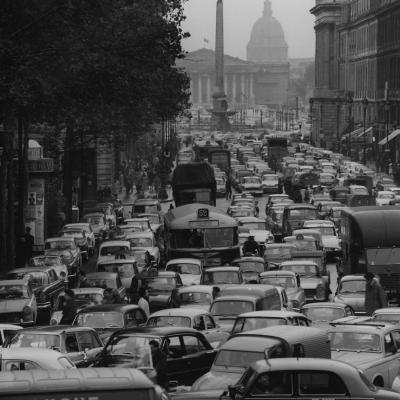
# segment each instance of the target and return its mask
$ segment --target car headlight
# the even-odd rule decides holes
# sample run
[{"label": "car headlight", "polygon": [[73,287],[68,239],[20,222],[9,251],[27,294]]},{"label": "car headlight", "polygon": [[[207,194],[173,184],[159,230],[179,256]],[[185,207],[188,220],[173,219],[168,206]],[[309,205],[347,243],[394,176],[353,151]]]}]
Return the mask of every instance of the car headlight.
[{"label": "car headlight", "polygon": [[25,306],[22,312],[22,318],[23,322],[29,322],[33,320],[33,313],[32,309],[28,306]]},{"label": "car headlight", "polygon": [[325,288],[321,284],[317,286],[316,293],[316,298],[319,299],[324,299],[325,297]]}]

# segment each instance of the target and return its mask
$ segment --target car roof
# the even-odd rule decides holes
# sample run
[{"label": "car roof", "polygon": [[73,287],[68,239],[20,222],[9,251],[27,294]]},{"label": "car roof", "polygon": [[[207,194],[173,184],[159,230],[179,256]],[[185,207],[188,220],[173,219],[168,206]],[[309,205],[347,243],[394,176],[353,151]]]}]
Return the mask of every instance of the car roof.
[{"label": "car roof", "polygon": [[67,325],[49,325],[47,326],[38,326],[27,328],[25,328],[19,332],[23,333],[27,332],[29,333],[52,334],[60,334],[65,332],[88,331],[94,332],[94,329],[89,327],[82,327]]},{"label": "car roof", "polygon": [[137,305],[133,304],[101,304],[99,305],[88,306],[78,312],[80,313],[79,314],[83,313],[100,312],[108,312],[117,311],[124,312],[129,310],[141,308]]},{"label": "car roof", "polygon": [[75,243],[75,239],[71,237],[51,237],[53,238],[48,238],[44,241],[47,242],[51,242],[62,241],[60,242],[70,241]]},{"label": "car roof", "polygon": [[145,199],[136,199],[134,203],[134,205],[155,205],[160,204],[159,200],[157,199],[151,198],[147,198]]},{"label": "car roof", "polygon": [[215,285],[193,285],[191,286],[187,286],[179,288],[179,293],[185,293],[196,292],[212,294],[213,287],[218,287]]},{"label": "car roof", "polygon": [[243,261],[243,262],[247,261],[260,262],[264,263],[265,262],[263,258],[262,257],[252,256],[245,256],[236,259],[231,262],[234,263],[239,263]]},{"label": "car roof", "polygon": [[134,238],[149,238],[153,239],[154,237],[154,233],[151,231],[141,231],[137,232],[137,231],[135,232],[130,232],[126,234],[126,239],[128,240]]},{"label": "car roof", "polygon": [[216,267],[208,268],[202,272],[225,272],[238,272],[240,269],[240,267],[234,266],[218,266],[220,267]]},{"label": "car roof", "polygon": [[344,303],[340,302],[314,302],[306,304],[302,307],[303,309],[331,307],[332,308],[339,308],[344,309],[342,308],[348,307],[348,305]]},{"label": "car roof", "polygon": [[360,280],[364,280],[365,282],[365,278],[363,274],[353,274],[351,275],[344,275],[341,279],[340,281],[342,282],[347,281]]},{"label": "car roof", "polygon": [[258,329],[250,331],[242,332],[235,334],[235,336],[242,336],[246,337],[259,336],[259,337],[266,336],[271,336],[275,337],[280,338],[287,341],[293,340],[301,342],[301,334],[305,338],[314,335],[320,335],[324,333],[324,332],[317,328],[305,326],[290,326],[289,330],[285,324],[280,326],[275,326]]},{"label": "car roof", "polygon": [[0,359],[9,359],[15,360],[20,359],[32,361],[44,361],[49,357],[57,359],[61,357],[66,357],[61,353],[52,349],[44,348],[23,347],[3,348],[3,346],[0,350]]},{"label": "car roof", "polygon": [[115,272],[90,272],[86,274],[86,278],[115,278],[119,274]]},{"label": "car roof", "polygon": [[39,266],[34,266],[19,268],[14,268],[10,270],[9,270],[7,274],[12,273],[21,273],[40,272],[44,272],[53,269],[52,266],[42,265],[37,265]]},{"label": "car roof", "polygon": [[91,287],[89,288],[74,288],[72,289],[75,294],[103,294],[104,289],[95,287]]},{"label": "car roof", "polygon": [[244,317],[248,318],[252,317],[257,318],[266,318],[270,317],[275,318],[280,317],[284,318],[297,317],[301,317],[305,319],[309,319],[303,314],[298,312],[282,310],[263,310],[259,311],[256,311],[239,314],[238,317]]},{"label": "car roof", "polygon": [[257,293],[251,294],[253,293],[250,293],[246,294],[226,294],[228,295],[223,294],[217,297],[213,300],[213,303],[225,301],[249,301],[253,302],[256,298],[260,298],[261,296]]},{"label": "car roof", "polygon": [[29,286],[27,280],[15,279],[13,280],[0,280],[0,285],[7,286],[11,286],[15,285],[20,286]]},{"label": "car roof", "polygon": [[172,259],[167,262],[166,266],[174,264],[183,263],[188,263],[200,265],[202,264],[201,260],[194,258],[174,258],[176,259]]},{"label": "car roof", "polygon": [[313,265],[317,266],[319,265],[315,262],[310,260],[303,259],[301,260],[293,260],[285,261],[280,264],[281,268],[282,266],[299,265]]},{"label": "car roof", "polygon": [[130,243],[128,241],[124,240],[109,240],[111,241],[106,241],[100,244],[100,248],[104,247],[119,246],[125,246],[130,247]]},{"label": "car roof", "polygon": [[24,329],[21,326],[17,325],[2,323],[0,323],[0,330],[19,330]]},{"label": "car roof", "polygon": [[119,264],[132,264],[136,263],[137,260],[133,256],[125,259],[118,259],[104,260],[100,260],[98,263],[98,265],[102,265]]},{"label": "car roof", "polygon": [[238,220],[239,223],[243,223],[260,222],[265,223],[265,220],[260,218],[249,216],[247,217],[239,217]]},{"label": "car roof", "polygon": [[270,270],[272,271],[267,271],[260,273],[260,277],[277,276],[282,276],[295,277],[296,275],[296,273],[292,271],[278,270]]},{"label": "car roof", "polygon": [[365,317],[361,317],[353,316],[348,318],[346,322],[347,317],[334,321],[330,322],[330,326],[329,331],[352,332],[361,332],[376,333],[377,331],[384,332],[393,330],[394,325],[393,322],[379,321],[375,321]]},{"label": "car roof", "polygon": [[149,318],[151,317],[166,316],[179,316],[194,317],[200,314],[202,315],[205,314],[209,314],[209,312],[204,310],[205,309],[189,308],[170,308],[168,309],[160,310],[155,312],[151,314]]},{"label": "car roof", "polygon": [[151,327],[146,326],[142,327],[138,327],[120,330],[114,333],[114,335],[122,334],[127,335],[131,335],[140,334],[152,336],[163,336],[177,334],[191,333],[190,334],[196,333],[200,333],[196,330],[191,328],[181,327]]}]

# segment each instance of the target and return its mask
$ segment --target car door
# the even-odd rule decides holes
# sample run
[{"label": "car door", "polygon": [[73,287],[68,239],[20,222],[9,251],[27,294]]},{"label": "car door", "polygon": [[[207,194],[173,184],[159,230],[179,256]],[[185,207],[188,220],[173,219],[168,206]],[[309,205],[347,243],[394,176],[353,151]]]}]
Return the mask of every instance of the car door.
[{"label": "car door", "polygon": [[[400,330],[395,330],[391,332],[391,337],[393,344],[392,350],[388,352],[385,358],[388,358],[388,381],[385,385],[390,387],[393,381],[398,374],[398,370],[400,357]],[[385,348],[386,346],[386,338],[385,340]]]},{"label": "car door", "polygon": [[82,331],[76,333],[80,355],[84,356],[83,357],[82,361],[76,366],[81,367],[85,367],[91,364],[94,360],[98,353],[100,353],[103,347],[103,343],[97,333],[93,331]]},{"label": "car door", "polygon": [[170,335],[172,336],[165,337],[161,346],[161,350],[166,354],[167,358],[167,376],[169,381],[177,381],[180,386],[186,383],[187,377],[187,370],[188,366],[187,363],[187,359],[182,359],[185,354],[182,340],[180,335]]},{"label": "car door", "polygon": [[205,329],[203,333],[210,344],[214,348],[218,347],[222,343],[223,343],[227,340],[229,336],[229,332],[224,332],[215,322],[212,316],[205,314],[204,313],[203,317]]},{"label": "car door", "polygon": [[83,363],[84,363],[84,359],[85,357],[84,352],[81,352],[79,348],[77,337],[75,333],[76,332],[68,332],[63,334],[63,353],[67,354],[70,359],[78,366]]}]

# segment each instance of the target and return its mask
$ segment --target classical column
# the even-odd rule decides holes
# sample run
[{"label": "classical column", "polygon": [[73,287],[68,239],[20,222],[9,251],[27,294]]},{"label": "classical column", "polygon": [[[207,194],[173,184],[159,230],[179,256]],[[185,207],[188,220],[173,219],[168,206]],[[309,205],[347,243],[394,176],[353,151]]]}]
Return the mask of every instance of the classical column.
[{"label": "classical column", "polygon": [[241,93],[245,95],[242,100],[244,107],[246,104],[246,98],[248,94],[246,91],[245,80],[245,75],[243,74],[241,74]]},{"label": "classical column", "polygon": [[207,99],[206,103],[209,104],[211,103],[211,76],[209,75],[207,75]]},{"label": "classical column", "polygon": [[235,105],[236,102],[236,74],[232,74],[232,100]]},{"label": "classical column", "polygon": [[252,105],[255,105],[255,101],[254,86],[254,75],[252,72],[249,77],[250,81],[250,97]]},{"label": "classical column", "polygon": [[194,87],[193,80],[193,76],[191,76],[190,79],[190,103],[193,103],[194,99],[194,91],[193,93]]},{"label": "classical column", "polygon": [[198,77],[198,103],[201,104],[202,104],[202,78],[200,74]]}]

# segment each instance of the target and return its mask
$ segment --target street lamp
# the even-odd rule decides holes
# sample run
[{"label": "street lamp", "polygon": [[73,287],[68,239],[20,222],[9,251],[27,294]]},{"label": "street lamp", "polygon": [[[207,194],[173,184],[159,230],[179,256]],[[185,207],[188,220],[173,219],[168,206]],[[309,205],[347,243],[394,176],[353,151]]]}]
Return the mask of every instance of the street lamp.
[{"label": "street lamp", "polygon": [[364,140],[363,159],[363,164],[366,165],[366,116],[368,105],[369,103],[367,98],[365,96],[363,100],[362,99],[363,115],[363,130]]}]

